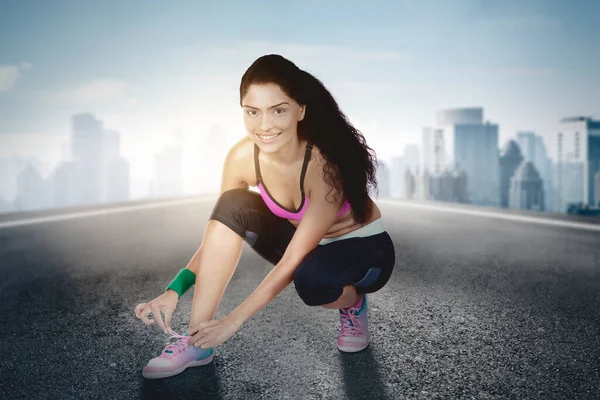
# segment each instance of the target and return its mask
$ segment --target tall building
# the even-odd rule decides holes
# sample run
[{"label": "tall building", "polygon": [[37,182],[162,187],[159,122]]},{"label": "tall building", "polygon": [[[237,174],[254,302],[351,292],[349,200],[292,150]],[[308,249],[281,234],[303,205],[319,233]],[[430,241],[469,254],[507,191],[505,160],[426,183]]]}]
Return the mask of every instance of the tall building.
[{"label": "tall building", "polygon": [[416,187],[415,182],[415,175],[411,172],[410,168],[406,168],[405,173],[404,181],[405,181],[404,187],[405,189],[405,198],[410,200],[414,199]]},{"label": "tall building", "polygon": [[461,169],[453,170],[453,197],[455,202],[460,203],[468,203],[468,179],[467,175],[465,171]]},{"label": "tall building", "polygon": [[468,202],[473,204],[488,205],[499,205],[500,201],[499,190],[499,174],[498,125],[484,121],[482,108],[475,107],[471,108],[456,108],[437,111],[436,122],[444,149],[450,149],[449,153],[444,152],[444,164],[452,170],[458,169],[464,171],[468,180]]},{"label": "tall building", "polygon": [[406,169],[403,157],[392,157],[390,176],[391,179],[390,186],[391,195],[397,197],[403,197],[405,192],[404,183],[405,171]]},{"label": "tall building", "polygon": [[390,173],[389,169],[386,164],[382,161],[378,161],[377,175],[378,187],[378,198],[390,197],[391,194],[390,189]]},{"label": "tall building", "polygon": [[30,164],[23,171],[18,174],[17,181],[17,196],[14,202],[16,209],[20,211],[48,208],[52,207],[52,195],[51,186],[46,179],[43,178],[38,170]]},{"label": "tall building", "polygon": [[421,167],[428,170],[433,175],[442,173],[444,169],[446,161],[445,158],[446,149],[445,142],[445,134],[443,128],[434,128],[424,127],[422,134],[422,160]]},{"label": "tall building", "polygon": [[420,150],[418,145],[414,144],[410,144],[405,146],[403,156],[406,168],[408,168],[414,173],[417,171],[420,165]]},{"label": "tall building", "polygon": [[513,140],[509,140],[504,148],[499,160],[500,176],[500,180],[499,184],[500,190],[500,207],[509,208],[509,195],[511,184],[511,179],[524,158],[521,153],[519,145]]},{"label": "tall building", "polygon": [[532,132],[517,132],[517,140],[523,156],[525,160],[532,162],[538,171],[543,182],[545,203],[544,211],[553,211],[555,197],[551,194],[554,192],[553,183],[553,173],[552,162],[548,156],[546,146],[543,137]]},{"label": "tall building", "polygon": [[565,213],[567,211],[570,204],[577,204],[584,203],[583,197],[584,189],[584,163],[579,161],[564,161],[562,162],[557,162],[555,172],[555,180],[557,187],[557,199],[555,203],[555,211]]},{"label": "tall building", "polygon": [[[557,174],[563,179],[563,170],[570,167],[566,167],[564,163],[581,163],[583,168],[582,183],[582,192],[577,201],[586,204],[594,204],[595,186],[595,173],[600,170],[600,121],[592,119],[588,117],[570,117],[561,120],[558,128],[557,141]],[[557,199],[563,208],[565,205],[564,197],[565,195],[565,190],[562,179],[559,186],[557,183]]]},{"label": "tall building", "polygon": [[523,161],[511,179],[509,202],[509,208],[525,210],[529,210],[544,211],[544,194],[542,181],[539,174],[534,165],[531,161]]},{"label": "tall building", "polygon": [[431,187],[430,176],[428,169],[424,169],[420,177],[417,173],[418,186],[417,184],[417,198],[422,201],[429,200],[430,198]]},{"label": "tall building", "polygon": [[599,207],[600,207],[600,171],[597,171],[595,175],[595,205]]},{"label": "tall building", "polygon": [[483,121],[483,110],[479,108],[459,109],[449,110],[438,113],[438,123],[452,124],[450,131],[453,137],[453,162],[455,168],[463,169],[466,173],[468,181],[468,191],[469,203],[483,205],[496,205],[500,204],[499,193],[499,172],[498,125]]},{"label": "tall building", "polygon": [[82,175],[82,170],[78,169],[78,165],[79,161],[63,161],[58,164],[54,172],[53,180],[54,190],[54,207],[67,207],[76,205],[82,202],[80,198],[81,193],[78,189],[78,183],[86,178]]},{"label": "tall building", "polygon": [[86,113],[73,115],[71,121],[71,133],[72,159],[77,162],[79,170],[81,171],[80,179],[76,183],[78,203],[88,204],[101,203],[104,199],[104,184],[106,176],[103,166],[104,142],[104,131],[102,122],[96,119],[92,114]]},{"label": "tall building", "polygon": [[56,178],[55,183],[64,194],[57,193],[57,204],[88,204],[118,201],[124,201],[129,199],[130,172],[129,162],[120,156],[121,146],[120,134],[116,131],[105,129],[102,122],[89,113],[72,115],[72,155],[72,161],[61,166],[61,170]]},{"label": "tall building", "polygon": [[462,108],[445,109],[437,112],[436,119],[437,126],[466,125],[474,125],[481,124],[483,120],[483,108],[478,107]]},{"label": "tall building", "polygon": [[447,168],[442,172],[430,177],[431,186],[430,187],[430,199],[438,201],[461,203],[466,203],[467,199],[467,180],[465,172],[461,170],[456,170],[452,171]]},{"label": "tall building", "polygon": [[13,155],[0,158],[0,192],[5,198],[9,205],[17,195],[17,180],[18,174],[24,170],[28,165],[27,161],[21,157]]}]

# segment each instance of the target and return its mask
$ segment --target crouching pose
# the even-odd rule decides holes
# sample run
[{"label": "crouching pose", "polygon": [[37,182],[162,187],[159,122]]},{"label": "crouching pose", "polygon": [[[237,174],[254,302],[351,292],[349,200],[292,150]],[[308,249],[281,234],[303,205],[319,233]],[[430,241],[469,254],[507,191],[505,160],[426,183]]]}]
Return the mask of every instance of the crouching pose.
[{"label": "crouching pose", "polygon": [[[241,78],[240,99],[247,135],[229,150],[223,170],[220,194],[211,214],[200,246],[186,268],[182,269],[159,297],[136,307],[136,315],[147,324],[155,322],[175,340],[143,368],[145,378],[162,378],[178,374],[188,367],[209,364],[214,356],[213,348],[229,339],[243,323],[264,307],[292,282],[299,297],[307,305],[339,310],[341,324],[337,341],[338,350],[345,352],[355,352],[365,349],[369,343],[366,293],[376,292],[389,281],[395,262],[394,246],[383,226],[380,211],[369,195],[371,189],[376,189],[376,157],[360,132],[352,126],[330,93],[318,79],[278,54],[259,57]],[[274,267],[252,294],[226,317],[215,321],[215,313],[241,256],[244,241]],[[171,329],[171,317],[180,296],[193,286],[195,290],[187,333],[179,334]],[[250,186],[258,188],[258,192],[248,190]]]}]

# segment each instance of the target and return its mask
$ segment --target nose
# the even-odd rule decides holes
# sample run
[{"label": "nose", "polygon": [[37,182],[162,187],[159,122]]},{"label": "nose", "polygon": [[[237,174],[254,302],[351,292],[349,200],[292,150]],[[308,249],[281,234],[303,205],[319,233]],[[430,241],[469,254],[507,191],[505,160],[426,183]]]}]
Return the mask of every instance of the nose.
[{"label": "nose", "polygon": [[273,126],[271,118],[272,117],[268,114],[270,113],[264,113],[262,117],[261,124],[261,131],[266,132],[268,132]]}]

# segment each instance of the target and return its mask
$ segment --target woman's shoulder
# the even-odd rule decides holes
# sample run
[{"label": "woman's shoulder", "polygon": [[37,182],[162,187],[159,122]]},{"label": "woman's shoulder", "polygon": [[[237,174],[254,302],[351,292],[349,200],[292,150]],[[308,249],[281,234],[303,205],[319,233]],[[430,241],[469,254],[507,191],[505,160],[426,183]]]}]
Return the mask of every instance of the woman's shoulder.
[{"label": "woman's shoulder", "polygon": [[244,181],[251,185],[255,184],[254,163],[253,155],[254,147],[253,142],[246,136],[230,147],[227,154],[225,165],[226,170],[241,176]]},{"label": "woman's shoulder", "polygon": [[230,147],[228,151],[227,158],[232,161],[239,162],[245,162],[254,160],[253,159],[254,143],[246,136],[240,140]]}]

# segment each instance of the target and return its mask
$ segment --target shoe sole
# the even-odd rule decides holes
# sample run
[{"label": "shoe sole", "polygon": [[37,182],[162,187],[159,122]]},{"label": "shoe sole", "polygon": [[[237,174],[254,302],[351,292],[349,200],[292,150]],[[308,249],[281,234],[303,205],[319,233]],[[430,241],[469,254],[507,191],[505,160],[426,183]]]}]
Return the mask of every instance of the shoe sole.
[{"label": "shoe sole", "polygon": [[142,374],[144,378],[151,379],[156,379],[165,378],[177,375],[183,372],[186,368],[192,367],[201,366],[209,364],[214,358],[214,353],[211,356],[203,360],[190,362],[178,370],[161,372],[147,372],[149,373],[143,372]]},{"label": "shoe sole", "polygon": [[365,349],[370,345],[368,344],[365,346],[360,348],[341,346],[337,345],[338,350],[345,353],[354,353],[359,352]]}]

